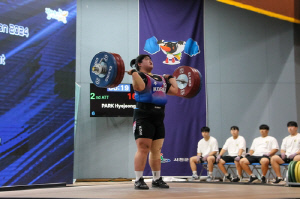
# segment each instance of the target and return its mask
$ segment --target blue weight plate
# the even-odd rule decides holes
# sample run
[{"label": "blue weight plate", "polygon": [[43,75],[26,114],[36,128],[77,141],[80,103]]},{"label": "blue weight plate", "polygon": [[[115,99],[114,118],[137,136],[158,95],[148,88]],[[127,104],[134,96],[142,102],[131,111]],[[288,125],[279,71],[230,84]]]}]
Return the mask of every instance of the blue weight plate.
[{"label": "blue weight plate", "polygon": [[[90,66],[90,76],[93,83],[98,87],[106,88],[114,82],[116,78],[118,70],[118,66],[115,58],[111,53],[105,52],[104,51],[95,55],[92,60]],[[106,73],[101,74],[97,74],[93,71],[93,67],[95,66],[99,66],[107,68],[106,69]]]}]

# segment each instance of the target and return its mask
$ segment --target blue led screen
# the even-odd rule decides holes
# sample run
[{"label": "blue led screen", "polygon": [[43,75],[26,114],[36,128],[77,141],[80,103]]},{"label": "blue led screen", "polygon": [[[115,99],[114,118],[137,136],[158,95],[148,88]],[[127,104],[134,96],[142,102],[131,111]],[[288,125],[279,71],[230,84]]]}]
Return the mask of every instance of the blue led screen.
[{"label": "blue led screen", "polygon": [[0,123],[0,186],[26,185],[63,182],[72,184],[73,176],[74,132],[75,79],[76,24],[76,0],[0,0]]}]

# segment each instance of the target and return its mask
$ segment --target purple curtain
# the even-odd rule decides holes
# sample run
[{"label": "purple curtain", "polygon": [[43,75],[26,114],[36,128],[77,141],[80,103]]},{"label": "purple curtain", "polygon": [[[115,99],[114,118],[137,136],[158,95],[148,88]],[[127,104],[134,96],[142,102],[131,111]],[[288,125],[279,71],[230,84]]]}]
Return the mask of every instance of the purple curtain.
[{"label": "purple curtain", "polygon": [[[161,160],[162,162],[162,176],[182,176],[191,175],[191,170],[189,164],[189,158],[196,155],[197,143],[202,137],[200,128],[206,125],[206,100],[205,77],[204,52],[203,19],[203,0],[190,0],[186,1],[180,0],[139,0],[139,54],[150,54],[154,64],[153,74],[173,74],[174,70],[180,66],[190,66],[199,70],[202,76],[201,82],[202,86],[200,92],[193,98],[189,99],[173,96],[168,96],[168,101],[165,112],[165,122],[166,136],[162,150]],[[167,55],[157,43],[168,43],[174,46],[174,52]],[[144,174],[146,176],[152,175],[149,165],[147,164]]]}]

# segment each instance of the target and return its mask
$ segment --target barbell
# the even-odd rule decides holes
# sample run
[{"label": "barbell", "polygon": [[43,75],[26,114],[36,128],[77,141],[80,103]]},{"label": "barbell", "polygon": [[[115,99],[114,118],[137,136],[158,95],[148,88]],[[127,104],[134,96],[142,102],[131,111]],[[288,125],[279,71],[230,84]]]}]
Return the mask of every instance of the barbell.
[{"label": "barbell", "polygon": [[[112,88],[118,86],[122,81],[124,77],[125,72],[125,67],[124,62],[120,55],[115,53],[111,53],[102,51],[96,54],[93,58],[90,65],[90,76],[92,81],[97,87],[106,88]],[[173,76],[176,80],[178,85],[178,91],[177,96],[187,98],[191,98],[197,95],[201,89],[202,83],[202,77],[200,72],[196,69],[192,67],[188,66],[180,66],[173,71]]]}]

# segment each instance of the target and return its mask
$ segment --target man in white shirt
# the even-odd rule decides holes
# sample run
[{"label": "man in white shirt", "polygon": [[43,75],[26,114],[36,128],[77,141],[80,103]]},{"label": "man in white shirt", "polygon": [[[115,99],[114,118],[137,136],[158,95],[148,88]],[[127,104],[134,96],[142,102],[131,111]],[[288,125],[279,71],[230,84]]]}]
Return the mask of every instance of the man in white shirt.
[{"label": "man in white shirt", "polygon": [[[239,129],[237,126],[233,126],[229,129],[231,129],[231,133],[232,137],[228,138],[223,146],[223,147],[220,153],[217,157],[216,161],[218,164],[219,169],[223,172],[225,176],[223,181],[228,180],[234,182],[239,182],[242,177],[242,169],[239,162],[242,157],[245,156],[246,152],[246,142],[244,138],[244,137],[239,135]],[[224,165],[224,164],[228,162],[234,162],[236,166],[238,176],[236,178],[232,178],[230,173],[229,175]],[[223,154],[227,151],[228,151],[228,155],[227,156],[223,156]]]},{"label": "man in white shirt", "polygon": [[261,177],[261,183],[266,183],[266,180],[265,175],[267,174],[270,161],[270,157],[274,155],[278,150],[279,148],[277,140],[273,137],[272,136],[268,136],[269,130],[269,126],[262,124],[259,128],[261,135],[260,137],[254,139],[249,151],[244,158],[240,160],[240,164],[245,172],[250,176],[250,179],[248,183],[250,183],[254,182],[258,180],[257,176],[254,175],[249,167],[249,164],[256,163],[260,163],[261,165],[262,176]]},{"label": "man in white shirt", "polygon": [[280,170],[280,164],[287,163],[291,161],[300,161],[300,135],[298,132],[298,126],[296,122],[295,121],[291,121],[287,123],[288,133],[289,131],[290,135],[284,138],[282,142],[281,149],[281,153],[278,157],[278,155],[274,155],[271,159],[271,164],[273,169],[277,176],[273,184],[277,184],[284,180],[283,179]]},{"label": "man in white shirt", "polygon": [[199,178],[197,174],[197,168],[196,164],[200,163],[207,162],[208,170],[209,170],[208,175],[208,179],[207,177],[206,181],[212,181],[213,164],[214,164],[216,159],[216,155],[218,152],[218,143],[216,139],[209,134],[211,128],[207,127],[203,127],[201,128],[202,136],[203,137],[198,143],[197,152],[197,156],[194,156],[190,158],[190,166],[193,173],[192,177],[193,179],[197,179]]}]

